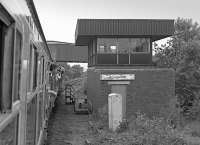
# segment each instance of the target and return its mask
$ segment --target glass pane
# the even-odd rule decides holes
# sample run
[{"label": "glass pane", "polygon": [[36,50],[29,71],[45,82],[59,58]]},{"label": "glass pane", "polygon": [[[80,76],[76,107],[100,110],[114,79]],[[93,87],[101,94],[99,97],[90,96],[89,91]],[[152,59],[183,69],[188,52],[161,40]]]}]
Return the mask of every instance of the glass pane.
[{"label": "glass pane", "polygon": [[43,56],[42,58],[42,83],[43,85],[45,74],[45,61]]},{"label": "glass pane", "polygon": [[97,52],[100,53],[117,53],[117,39],[111,38],[99,38],[97,44],[98,42],[98,47]]},{"label": "glass pane", "polygon": [[96,41],[92,41],[92,45],[93,55],[95,55],[96,51]]},{"label": "glass pane", "polygon": [[28,80],[28,90],[30,93],[31,89],[31,85],[32,71],[32,53],[33,49],[31,44],[30,46],[30,50],[29,57],[29,62],[28,69],[29,67]]},{"label": "glass pane", "polygon": [[[2,86],[2,82],[3,68],[3,55],[4,57],[3,53],[3,49],[0,49],[0,86],[1,84],[0,89],[0,109],[2,112],[1,108],[2,110],[2,104],[1,106],[2,102],[2,95],[3,97],[2,93],[3,87]],[[3,25],[1,21],[0,22],[0,47],[4,46],[3,45],[3,41],[1,40],[3,40],[2,36],[3,38]]]},{"label": "glass pane", "polygon": [[104,50],[106,46],[100,45],[98,51],[98,53],[104,53],[106,51]]},{"label": "glass pane", "polygon": [[37,74],[38,60],[38,54],[36,50],[36,48],[34,48],[34,59],[33,64],[34,62],[33,67],[33,90],[35,90],[37,86]]},{"label": "glass pane", "polygon": [[18,137],[18,117],[19,116],[15,117],[11,123],[1,132],[0,133],[0,145],[17,145]]},{"label": "glass pane", "polygon": [[36,131],[36,115],[37,107],[36,109],[37,100],[36,95],[32,100],[27,106],[27,117],[26,132],[26,145],[35,145]]},{"label": "glass pane", "polygon": [[43,113],[42,109],[43,101],[43,91],[39,91],[41,92],[38,97],[40,98],[38,98],[39,100],[39,106],[38,110],[39,108],[38,113],[38,128],[37,137],[39,140],[40,131],[42,128]]},{"label": "glass pane", "polygon": [[0,99],[0,109],[2,112],[6,112],[11,110],[12,106],[12,91],[13,69],[13,58],[14,50],[13,40],[14,32],[12,27],[8,27],[2,26],[0,34],[1,35],[0,37],[2,41],[1,42],[1,58],[0,62],[1,67],[0,72],[1,72],[0,81]]},{"label": "glass pane", "polygon": [[118,54],[128,54],[129,52],[129,48],[131,47],[130,43],[130,39],[128,38],[120,38],[122,39],[118,39]]},{"label": "glass pane", "polygon": [[42,64],[41,66],[42,61],[40,60],[43,58],[39,57],[41,58],[38,58],[37,65],[38,63],[37,69],[38,67],[37,72],[38,80],[38,84],[41,84],[41,77],[42,79],[41,75],[42,72],[41,69]]},{"label": "glass pane", "polygon": [[20,85],[21,71],[20,73],[21,69],[21,49],[22,37],[20,33],[18,31],[16,34],[16,45],[14,57],[15,61],[14,59],[14,76],[13,81],[14,79],[13,95],[13,101],[15,101],[19,99],[20,99]]},{"label": "glass pane", "polygon": [[130,44],[131,48],[130,46],[130,53],[139,52],[149,52],[150,44],[150,39],[146,38],[133,38],[132,40],[131,38]]},{"label": "glass pane", "polygon": [[117,51],[117,46],[111,45],[110,48],[109,52],[110,50],[111,52],[112,53],[116,53]]}]

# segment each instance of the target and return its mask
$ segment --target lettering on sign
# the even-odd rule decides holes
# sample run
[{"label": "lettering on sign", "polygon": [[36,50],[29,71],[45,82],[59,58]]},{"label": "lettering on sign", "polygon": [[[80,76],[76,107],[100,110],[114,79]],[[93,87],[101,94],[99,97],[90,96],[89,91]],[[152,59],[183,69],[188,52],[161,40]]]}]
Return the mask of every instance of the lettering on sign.
[{"label": "lettering on sign", "polygon": [[135,74],[101,74],[100,76],[100,80],[135,80]]}]

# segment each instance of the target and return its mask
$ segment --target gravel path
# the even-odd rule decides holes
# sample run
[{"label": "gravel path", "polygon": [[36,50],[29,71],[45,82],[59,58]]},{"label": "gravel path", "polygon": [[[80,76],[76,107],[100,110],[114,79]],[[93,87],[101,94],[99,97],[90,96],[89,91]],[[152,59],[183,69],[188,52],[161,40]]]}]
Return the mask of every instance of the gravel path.
[{"label": "gravel path", "polygon": [[87,137],[88,129],[88,115],[78,114],[74,114],[73,107],[73,105],[67,105],[60,103],[60,101],[59,100],[56,109],[52,114],[49,123],[48,132],[47,141],[46,145],[84,145],[85,139],[86,135]]}]

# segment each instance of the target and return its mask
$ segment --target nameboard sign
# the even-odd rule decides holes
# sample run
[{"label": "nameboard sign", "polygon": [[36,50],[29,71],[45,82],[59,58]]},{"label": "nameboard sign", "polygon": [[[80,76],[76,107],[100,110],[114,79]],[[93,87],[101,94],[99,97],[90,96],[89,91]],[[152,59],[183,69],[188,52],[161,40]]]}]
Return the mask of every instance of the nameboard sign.
[{"label": "nameboard sign", "polygon": [[100,76],[100,80],[135,80],[135,74],[101,74]]}]

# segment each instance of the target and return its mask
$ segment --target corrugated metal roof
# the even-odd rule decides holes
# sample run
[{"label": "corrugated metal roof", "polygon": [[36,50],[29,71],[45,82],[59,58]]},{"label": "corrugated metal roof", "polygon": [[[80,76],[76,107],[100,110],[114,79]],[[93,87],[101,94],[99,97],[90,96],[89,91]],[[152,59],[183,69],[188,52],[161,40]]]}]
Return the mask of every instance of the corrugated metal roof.
[{"label": "corrugated metal roof", "polygon": [[78,62],[87,63],[88,61],[88,47],[86,46],[75,46],[75,44],[74,43],[56,42],[52,42],[52,41],[47,43],[51,51],[52,56],[56,61],[57,62]]},{"label": "corrugated metal roof", "polygon": [[174,20],[164,19],[78,19],[76,28],[76,32],[75,34],[76,40],[75,44],[78,45],[87,45],[89,40],[93,38],[100,37],[150,37],[154,40],[157,40],[173,35],[174,31]]}]

